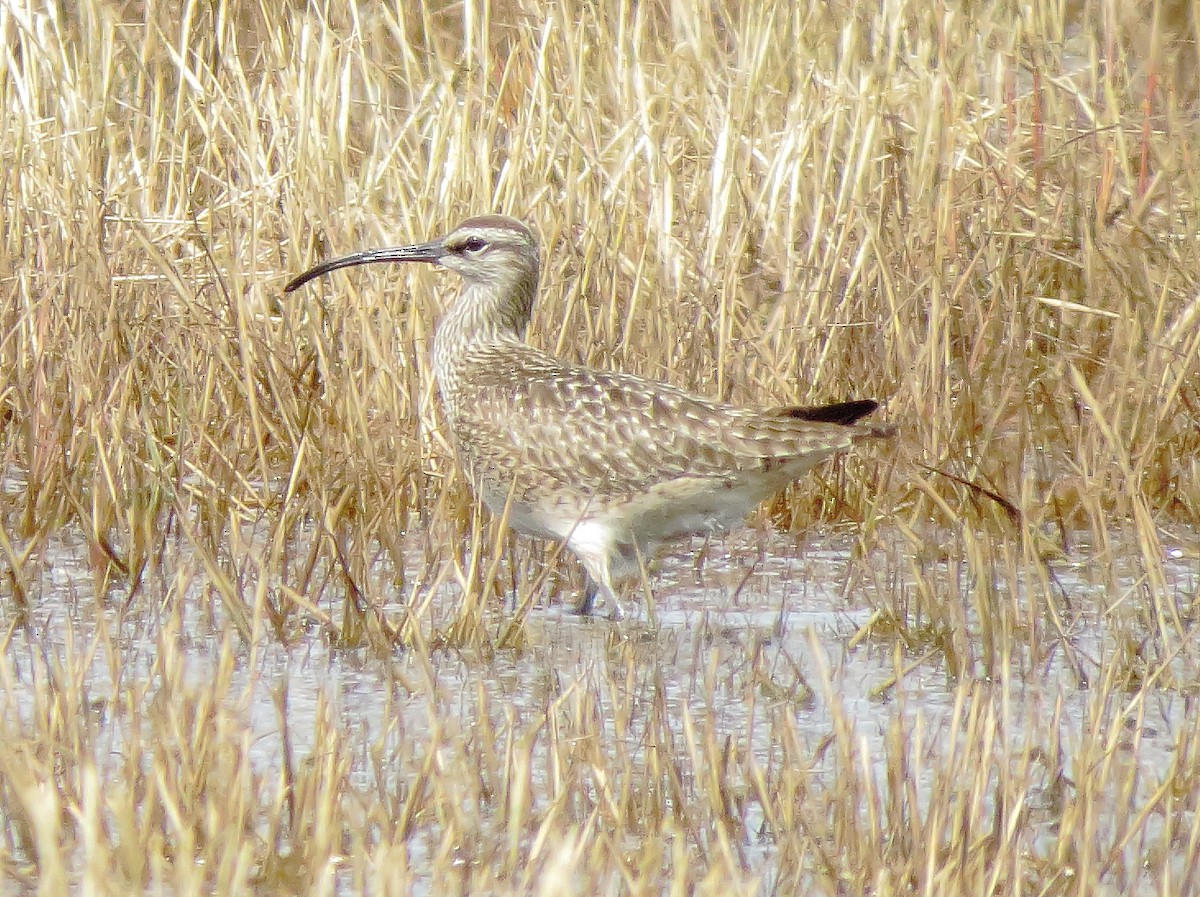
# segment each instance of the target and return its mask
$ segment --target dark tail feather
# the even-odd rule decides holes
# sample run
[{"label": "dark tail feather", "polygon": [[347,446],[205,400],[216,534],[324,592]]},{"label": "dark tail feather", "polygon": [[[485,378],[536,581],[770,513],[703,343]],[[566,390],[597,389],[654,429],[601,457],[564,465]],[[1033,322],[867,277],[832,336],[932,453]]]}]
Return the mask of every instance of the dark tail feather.
[{"label": "dark tail feather", "polygon": [[878,408],[878,403],[873,400],[856,400],[817,406],[792,406],[773,409],[771,413],[779,416],[812,422],[851,425]]}]

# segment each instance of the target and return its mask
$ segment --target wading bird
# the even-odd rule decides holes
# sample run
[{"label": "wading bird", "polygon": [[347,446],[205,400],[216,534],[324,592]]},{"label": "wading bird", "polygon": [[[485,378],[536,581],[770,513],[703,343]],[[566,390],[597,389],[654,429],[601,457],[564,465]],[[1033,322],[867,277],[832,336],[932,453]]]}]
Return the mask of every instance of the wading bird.
[{"label": "wading bird", "polygon": [[821,462],[863,440],[891,437],[894,427],[855,423],[878,406],[874,400],[860,400],[824,406],[750,410],[718,402],[642,377],[569,364],[527,344],[524,339],[538,288],[539,258],[535,237],[523,223],[501,215],[469,218],[444,237],[424,244],[364,251],[320,263],[287,283],[287,292],[336,269],[379,262],[426,262],[455,271],[464,280],[461,291],[436,328],[431,360],[461,468],[475,495],[496,515],[507,514],[508,524],[519,533],[562,541],[581,559],[590,580],[578,612],[589,614],[599,594],[615,619],[624,615],[622,592],[664,543],[688,535],[724,529],[739,523],[754,507]]}]

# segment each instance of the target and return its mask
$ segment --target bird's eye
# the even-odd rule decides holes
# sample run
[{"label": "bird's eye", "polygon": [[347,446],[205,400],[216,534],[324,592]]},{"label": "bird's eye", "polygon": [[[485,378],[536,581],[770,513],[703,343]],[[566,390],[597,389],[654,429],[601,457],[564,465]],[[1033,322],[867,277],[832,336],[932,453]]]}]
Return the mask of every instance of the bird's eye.
[{"label": "bird's eye", "polygon": [[462,250],[468,253],[477,253],[486,248],[487,244],[483,239],[476,237],[469,237],[462,245]]}]

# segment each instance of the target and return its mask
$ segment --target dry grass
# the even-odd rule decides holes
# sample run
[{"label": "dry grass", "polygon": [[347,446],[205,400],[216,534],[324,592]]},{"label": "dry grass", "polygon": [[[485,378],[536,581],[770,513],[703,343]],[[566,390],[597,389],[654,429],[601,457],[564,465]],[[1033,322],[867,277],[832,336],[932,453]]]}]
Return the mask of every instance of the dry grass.
[{"label": "dry grass", "polygon": [[[0,211],[0,447],[5,475],[0,533],[5,631],[0,766],[0,864],[8,891],[547,894],[1200,894],[1200,735],[1194,710],[1200,489],[1200,170],[1196,157],[1196,5],[1094,5],[741,3],[419,4],[96,3],[0,3]],[[870,606],[868,626],[809,638],[762,626],[557,627],[531,608],[578,585],[553,549],[514,541],[480,518],[452,464],[427,366],[441,285],[432,272],[361,269],[281,305],[281,283],[325,254],[431,237],[468,214],[496,210],[526,218],[543,237],[544,288],[531,339],[567,357],[648,374],[755,406],[877,396],[903,432],[896,451],[845,459],[769,506],[769,519],[784,531],[851,520],[863,535],[844,575],[844,607]],[[845,696],[864,655],[876,704]]]}]

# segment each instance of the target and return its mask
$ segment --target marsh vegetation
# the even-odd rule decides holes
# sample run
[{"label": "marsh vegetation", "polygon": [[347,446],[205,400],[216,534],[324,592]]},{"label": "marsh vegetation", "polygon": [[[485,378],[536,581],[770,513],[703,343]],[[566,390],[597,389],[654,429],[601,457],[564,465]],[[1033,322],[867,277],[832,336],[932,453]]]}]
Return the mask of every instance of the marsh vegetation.
[{"label": "marsh vegetation", "polygon": [[[1186,4],[895,4],[786,2],[122,3],[0,3],[0,215],[0,617],[4,624],[0,727],[0,864],[6,893],[917,894],[1200,894],[1200,646],[1200,164],[1196,163],[1197,29]],[[518,215],[542,236],[543,286],[530,340],[571,360],[636,372],[755,407],[877,397],[900,432],[894,446],[841,458],[762,508],[739,534],[681,545],[648,577],[645,618],[617,626],[567,615],[583,578],[558,547],[511,537],[483,516],[456,472],[429,372],[429,342],[448,284],[429,271],[359,268],[285,301],[280,286],[318,258],[376,245],[417,242],[484,210]]]}]

